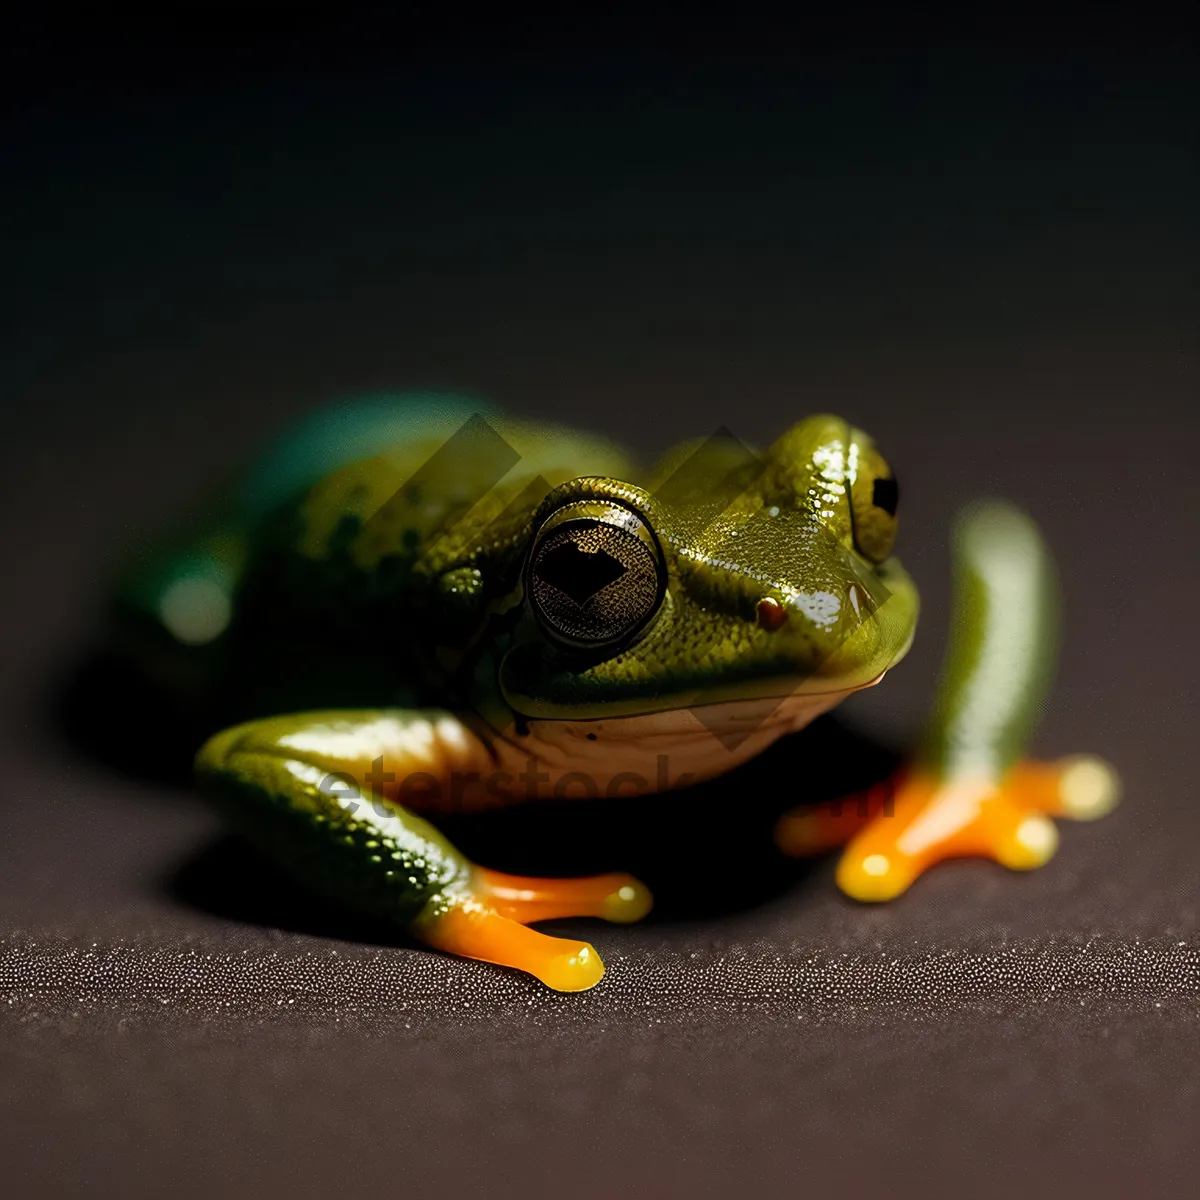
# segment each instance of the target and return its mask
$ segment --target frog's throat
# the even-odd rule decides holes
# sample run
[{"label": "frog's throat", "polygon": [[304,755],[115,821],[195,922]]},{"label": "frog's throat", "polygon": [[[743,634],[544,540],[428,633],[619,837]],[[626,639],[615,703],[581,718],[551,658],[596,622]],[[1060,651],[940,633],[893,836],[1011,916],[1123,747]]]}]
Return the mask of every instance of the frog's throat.
[{"label": "frog's throat", "polygon": [[505,730],[492,744],[499,769],[515,772],[534,761],[553,780],[578,775],[579,793],[594,796],[640,795],[678,788],[720,775],[755,757],[782,736],[800,730],[855,691],[877,684],[884,677],[882,673],[865,683],[826,692],[796,692],[787,696],[747,699],[633,715],[591,719],[552,718],[527,720],[521,731]]}]

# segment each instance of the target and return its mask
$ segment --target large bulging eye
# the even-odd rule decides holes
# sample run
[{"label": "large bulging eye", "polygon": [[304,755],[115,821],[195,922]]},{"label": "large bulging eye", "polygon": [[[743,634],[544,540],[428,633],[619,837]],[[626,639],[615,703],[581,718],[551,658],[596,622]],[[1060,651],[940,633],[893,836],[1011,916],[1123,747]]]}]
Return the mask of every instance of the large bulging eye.
[{"label": "large bulging eye", "polygon": [[527,587],[533,610],[544,628],[556,639],[578,647],[597,647],[624,642],[637,633],[658,610],[666,584],[660,549],[652,532],[636,514],[618,504],[593,500],[567,504],[547,518],[538,533],[528,564]]},{"label": "large bulging eye", "polygon": [[899,491],[895,475],[888,463],[869,441],[857,442],[856,470],[851,488],[851,510],[855,543],[860,553],[872,562],[881,563],[891,555],[896,534]]}]

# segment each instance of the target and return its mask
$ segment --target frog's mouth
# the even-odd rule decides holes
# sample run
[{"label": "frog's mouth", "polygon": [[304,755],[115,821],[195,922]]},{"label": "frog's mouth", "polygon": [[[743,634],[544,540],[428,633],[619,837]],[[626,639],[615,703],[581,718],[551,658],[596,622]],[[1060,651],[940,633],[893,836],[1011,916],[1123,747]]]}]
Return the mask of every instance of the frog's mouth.
[{"label": "frog's mouth", "polygon": [[[541,700],[536,697],[505,691],[505,700],[513,711],[525,719],[575,721],[621,721],[638,718],[660,718],[672,713],[695,712],[705,714],[719,709],[734,715],[737,722],[750,723],[777,712],[813,710],[808,719],[832,708],[853,693],[877,685],[891,668],[887,668],[837,681],[812,677],[780,676],[767,679],[750,679],[717,687],[697,689],[662,691],[647,695],[614,696],[595,701]],[[703,716],[700,723],[709,724],[708,717]]]},{"label": "frog's mouth", "polygon": [[726,663],[718,672],[701,665],[685,675],[677,669],[663,673],[609,671],[607,663],[581,673],[553,666],[535,644],[513,649],[501,663],[500,689],[509,708],[529,719],[598,720],[656,714],[676,710],[704,710],[720,706],[747,705],[770,712],[793,700],[799,708],[811,703],[823,712],[853,692],[875,685],[911,649],[915,628],[915,592],[898,603],[883,605],[815,665],[790,662],[785,654],[775,662]]}]

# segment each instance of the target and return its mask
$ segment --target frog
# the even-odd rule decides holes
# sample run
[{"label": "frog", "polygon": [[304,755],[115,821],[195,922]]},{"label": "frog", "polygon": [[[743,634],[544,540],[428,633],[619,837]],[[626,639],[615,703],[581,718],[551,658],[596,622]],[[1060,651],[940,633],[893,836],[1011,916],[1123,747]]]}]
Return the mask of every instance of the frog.
[{"label": "frog", "polygon": [[[592,989],[606,971],[594,944],[533,927],[562,916],[634,923],[652,910],[651,890],[628,872],[558,878],[515,875],[468,859],[438,828],[450,817],[524,804],[653,796],[727,775],[860,690],[877,686],[911,648],[920,608],[917,586],[897,558],[898,476],[872,437],[846,419],[824,412],[794,420],[762,451],[724,430],[680,442],[645,468],[613,440],[556,422],[520,419],[476,397],[444,392],[397,392],[338,403],[301,423],[223,485],[186,531],[138,558],[116,591],[128,648],[151,676],[208,714],[212,730],[195,756],[195,780],[232,827],[308,891],[341,910],[384,922],[433,950],[524,972],[560,993]],[[1048,863],[1059,843],[1055,819],[1096,819],[1116,804],[1120,783],[1111,765],[1089,753],[1043,762],[1025,752],[1051,676],[1059,627],[1055,565],[1032,517],[1001,499],[969,504],[953,528],[954,614],[944,668],[926,728],[901,766],[885,780],[832,801],[806,802],[803,777],[786,786],[774,835],[781,852],[802,859],[837,850],[836,886],[859,903],[894,900],[940,861],[977,856],[1022,872]]]}]

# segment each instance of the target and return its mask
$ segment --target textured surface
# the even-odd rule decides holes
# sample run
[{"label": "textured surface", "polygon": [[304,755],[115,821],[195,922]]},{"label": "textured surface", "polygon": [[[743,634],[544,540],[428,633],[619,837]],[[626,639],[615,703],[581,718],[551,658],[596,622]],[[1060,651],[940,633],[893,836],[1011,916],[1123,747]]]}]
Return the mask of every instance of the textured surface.
[{"label": "textured surface", "polygon": [[[841,1190],[1003,1195],[1192,1194],[1200,1162],[1200,807],[1196,803],[1195,445],[1195,172],[1182,64],[1130,61],[1050,65],[933,64],[928,91],[871,63],[818,69],[807,81],[746,75],[660,84],[602,81],[400,89],[373,76],[237,79],[218,95],[205,72],[169,94],[71,92],[12,123],[11,227],[26,230],[9,272],[21,301],[4,339],[3,486],[0,533],[10,560],[1,599],[0,1156],[17,1195],[249,1194],[789,1195]],[[281,422],[347,389],[412,382],[467,386],[536,415],[559,411],[648,451],[721,426],[760,442],[804,410],[838,410],[874,435],[902,479],[900,545],[926,601],[913,655],[881,686],[742,774],[685,801],[485,818],[453,830],[463,847],[502,868],[623,867],[646,875],[661,903],[645,926],[558,923],[595,941],[610,970],[594,993],[555,997],[522,977],[438,957],[322,911],[261,868],[169,774],[171,732],[130,747],[136,699],[86,657],[103,579],[130,533],[177,510]],[[1058,859],[1025,878],[971,862],[941,868],[894,906],[857,908],[835,893],[830,866],[781,863],[769,849],[770,820],[805,787],[817,792],[871,775],[917,727],[939,662],[952,512],[980,491],[1007,494],[1037,515],[1064,571],[1067,634],[1060,673],[1036,744],[1043,754],[1099,750],[1121,768],[1127,799],[1103,823],[1065,827]]]}]

